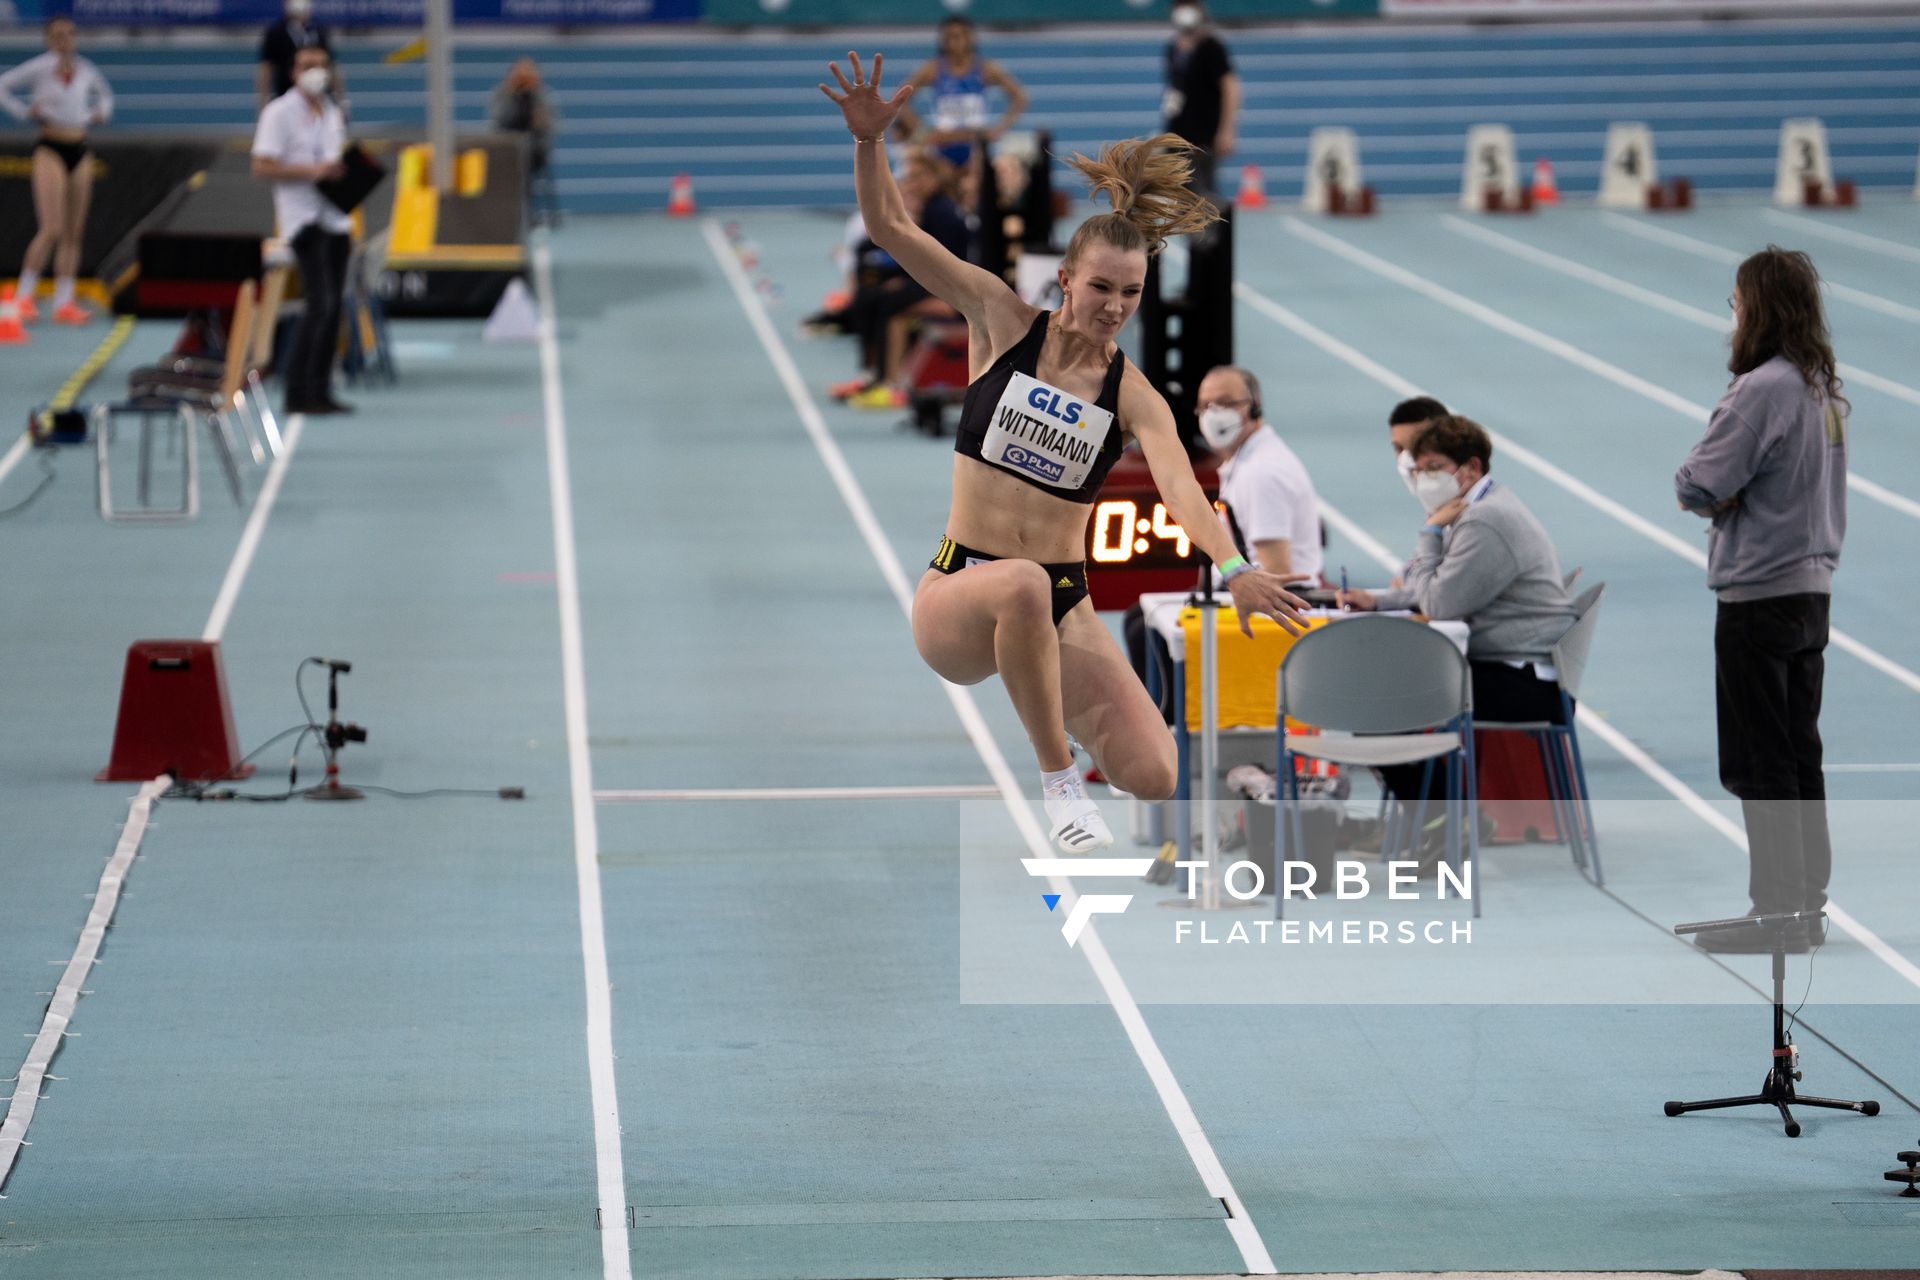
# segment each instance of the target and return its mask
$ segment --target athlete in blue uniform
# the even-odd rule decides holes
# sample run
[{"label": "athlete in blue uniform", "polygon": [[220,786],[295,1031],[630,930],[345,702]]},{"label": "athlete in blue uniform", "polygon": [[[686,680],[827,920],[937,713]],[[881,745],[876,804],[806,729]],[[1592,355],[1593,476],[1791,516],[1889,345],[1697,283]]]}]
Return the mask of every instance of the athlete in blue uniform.
[{"label": "athlete in blue uniform", "polygon": [[[976,138],[984,132],[991,141],[1001,137],[1024,111],[1029,97],[1017,79],[999,64],[978,55],[973,24],[965,17],[951,16],[941,22],[938,35],[939,55],[922,66],[908,82],[913,90],[931,89],[932,109],[931,131],[927,140],[947,162],[964,171],[970,163]],[[990,119],[986,96],[989,87],[1000,89],[1007,103],[997,122]],[[903,105],[898,123],[911,133],[918,133],[922,124],[911,108]]]},{"label": "athlete in blue uniform", "polygon": [[1112,835],[1081,782],[1068,741],[1071,732],[1114,787],[1150,801],[1171,796],[1178,777],[1172,734],[1085,594],[1084,552],[1093,497],[1129,434],[1140,447],[1167,507],[1195,544],[1220,565],[1244,631],[1252,614],[1266,614],[1292,630],[1304,605],[1273,576],[1241,559],[1195,478],[1166,400],[1115,346],[1118,332],[1138,306],[1149,259],[1168,235],[1195,232],[1218,218],[1216,209],[1189,189],[1185,143],[1166,135],[1108,145],[1097,161],[1077,155],[1072,162],[1115,207],[1078,228],[1059,268],[1062,305],[1051,313],[1026,304],[999,278],[954,256],[913,223],[891,176],[882,141],[913,88],[880,96],[881,56],[868,83],[851,53],[852,82],[833,64],[840,91],[820,87],[841,109],[855,140],[855,183],[869,235],[922,285],[959,311],[969,324],[972,373],[953,463],[952,499],[944,537],[915,594],[912,622],[917,649],[935,673],[962,685],[1000,674],[1037,756],[1052,844],[1063,853],[1087,853],[1112,844]]}]

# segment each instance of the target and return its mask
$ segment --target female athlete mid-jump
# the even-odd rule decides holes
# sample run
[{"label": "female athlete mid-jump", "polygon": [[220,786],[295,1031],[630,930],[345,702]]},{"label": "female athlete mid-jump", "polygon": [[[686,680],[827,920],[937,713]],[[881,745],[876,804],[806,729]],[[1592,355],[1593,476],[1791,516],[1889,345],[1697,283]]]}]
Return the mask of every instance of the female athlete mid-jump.
[{"label": "female athlete mid-jump", "polygon": [[1084,554],[1092,502],[1129,435],[1137,441],[1167,508],[1196,545],[1219,565],[1245,631],[1253,614],[1266,614],[1291,630],[1304,603],[1239,556],[1194,475],[1167,402],[1117,348],[1114,338],[1139,305],[1149,259],[1169,235],[1197,231],[1219,217],[1213,206],[1189,189],[1186,144],[1168,135],[1110,144],[1096,161],[1077,155],[1072,163],[1114,208],[1083,223],[1072,237],[1059,272],[1062,304],[1052,313],[1024,303],[1000,278],[956,258],[911,221],[890,173],[883,140],[912,88],[882,98],[880,54],[867,81],[857,55],[849,54],[852,80],[831,64],[840,92],[819,86],[839,106],[854,137],[857,195],[869,235],[923,286],[958,310],[970,325],[971,379],[958,428],[947,530],[916,592],[911,620],[917,649],[936,674],[963,685],[1000,674],[1037,756],[1052,845],[1063,853],[1087,853],[1111,845],[1113,836],[1078,778],[1068,734],[1085,746],[1112,786],[1144,799],[1165,799],[1176,789],[1176,751],[1166,724],[1088,599]]}]

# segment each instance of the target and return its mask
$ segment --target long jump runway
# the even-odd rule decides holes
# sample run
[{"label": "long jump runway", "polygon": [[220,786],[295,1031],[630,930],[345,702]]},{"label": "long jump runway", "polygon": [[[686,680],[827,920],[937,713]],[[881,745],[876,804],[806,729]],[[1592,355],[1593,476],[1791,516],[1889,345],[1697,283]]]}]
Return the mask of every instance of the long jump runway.
[{"label": "long jump runway", "polygon": [[[830,281],[831,217],[756,213],[739,226],[787,301],[770,308],[714,224],[577,220],[551,244],[551,343],[488,348],[471,325],[402,326],[400,386],[361,394],[359,416],[307,423],[243,565],[247,516],[214,490],[198,523],[169,530],[101,526],[78,457],[30,508],[0,525],[0,632],[15,658],[0,681],[16,730],[0,739],[0,1029],[24,1055],[125,818],[130,786],[98,786],[127,642],[204,633],[218,618],[243,746],[300,721],[291,673],[310,654],[351,659],[344,711],[373,731],[344,757],[348,780],[402,789],[526,787],[529,798],[375,796],[361,805],[161,803],[0,1203],[0,1277],[228,1275],[848,1277],[1903,1266],[1918,1223],[1880,1178],[1919,1120],[1920,893],[1912,875],[1916,595],[1907,570],[1920,528],[1920,311],[1920,207],[1884,201],[1830,224],[1729,204],[1661,224],[1573,208],[1522,222],[1464,223],[1426,207],[1347,225],[1262,216],[1240,222],[1239,358],[1266,380],[1269,411],[1338,515],[1328,561],[1367,582],[1410,541],[1414,512],[1390,471],[1383,419],[1409,386],[1430,391],[1499,432],[1494,465],[1608,598],[1582,726],[1610,881],[1596,892],[1552,845],[1494,848],[1470,946],[1172,948],[1154,888],[1072,950],[1026,874],[1031,758],[998,683],[952,692],[919,664],[899,601],[942,529],[951,448],[824,400],[852,356],[794,326]],[[1815,959],[1799,1039],[1808,1092],[1881,1100],[1880,1118],[1806,1112],[1797,1142],[1759,1111],[1666,1119],[1660,1102],[1750,1089],[1766,1066],[1765,960],[1699,957],[1663,927],[1737,909],[1745,865],[1714,770],[1710,628],[1698,530],[1672,509],[1670,475],[1723,386],[1726,260],[1770,240],[1809,249],[1838,288],[1830,309],[1853,403],[1851,530],[1836,596],[1825,727],[1838,849],[1834,897],[1851,921]],[[7,381],[4,410],[45,397],[85,355],[84,342]],[[0,484],[0,508],[23,495],[35,471],[19,465]],[[282,747],[250,787],[285,789]],[[100,384],[137,362],[144,329]]]}]

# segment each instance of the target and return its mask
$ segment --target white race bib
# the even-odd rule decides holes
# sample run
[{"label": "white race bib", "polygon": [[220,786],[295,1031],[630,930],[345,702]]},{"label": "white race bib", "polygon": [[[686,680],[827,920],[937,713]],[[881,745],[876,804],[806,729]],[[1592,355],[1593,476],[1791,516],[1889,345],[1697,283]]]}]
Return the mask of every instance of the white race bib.
[{"label": "white race bib", "polygon": [[966,93],[953,93],[940,96],[936,101],[934,127],[943,131],[975,130],[985,128],[988,122],[987,100],[984,94]]},{"label": "white race bib", "polygon": [[1068,491],[1079,489],[1085,482],[1115,425],[1113,413],[1016,370],[995,407],[981,445],[981,460],[1022,475],[1050,487]]}]

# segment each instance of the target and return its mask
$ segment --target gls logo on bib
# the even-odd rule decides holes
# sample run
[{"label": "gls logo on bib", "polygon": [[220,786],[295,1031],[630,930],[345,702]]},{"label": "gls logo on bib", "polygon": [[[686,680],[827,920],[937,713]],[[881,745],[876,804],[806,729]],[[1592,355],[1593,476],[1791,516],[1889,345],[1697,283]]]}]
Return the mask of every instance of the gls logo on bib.
[{"label": "gls logo on bib", "polygon": [[982,460],[1026,475],[1050,487],[1074,491],[1084,484],[1113,427],[1114,414],[1016,370],[993,411],[992,421],[981,441]]}]

